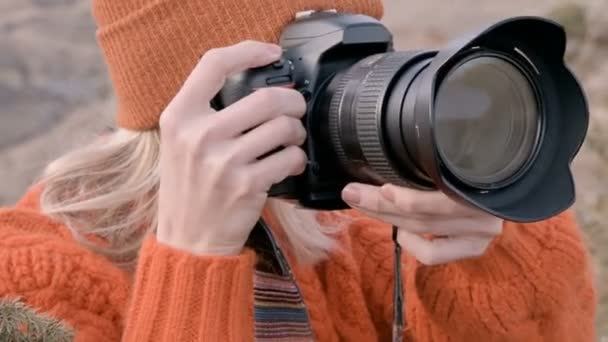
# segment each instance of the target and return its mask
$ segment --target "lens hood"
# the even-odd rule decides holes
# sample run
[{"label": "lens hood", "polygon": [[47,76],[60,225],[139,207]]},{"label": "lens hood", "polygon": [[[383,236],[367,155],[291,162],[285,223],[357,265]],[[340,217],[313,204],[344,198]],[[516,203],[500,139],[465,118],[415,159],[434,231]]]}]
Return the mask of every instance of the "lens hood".
[{"label": "lens hood", "polygon": [[[433,182],[440,191],[504,219],[519,222],[539,221],[553,216],[569,208],[575,201],[575,187],[570,165],[581,147],[587,132],[589,120],[588,106],[581,86],[564,62],[566,43],[566,33],[560,25],[544,18],[534,17],[514,17],[502,21],[449,43],[447,47],[439,51],[414,85],[408,96],[414,96],[411,105],[403,108],[418,131],[414,139],[408,139],[408,148],[418,162],[421,169],[432,178]],[[536,89],[539,104],[540,124],[537,144],[529,165],[518,178],[507,186],[495,188],[477,188],[464,183],[446,167],[438,151],[435,123],[435,100],[439,87],[451,68],[465,55],[480,50],[492,51],[507,56],[525,68]]]}]

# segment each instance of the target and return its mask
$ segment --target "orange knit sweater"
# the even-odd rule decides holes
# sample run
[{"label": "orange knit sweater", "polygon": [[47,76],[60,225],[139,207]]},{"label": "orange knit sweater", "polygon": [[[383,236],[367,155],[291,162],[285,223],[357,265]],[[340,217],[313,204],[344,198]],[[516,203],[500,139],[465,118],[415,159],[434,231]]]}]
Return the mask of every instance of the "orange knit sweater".
[{"label": "orange knit sweater", "polygon": [[[161,245],[152,237],[144,242],[135,276],[129,276],[102,258],[78,246],[64,227],[39,213],[37,192],[32,191],[15,208],[0,210],[0,298],[21,297],[26,303],[71,325],[77,332],[77,341],[120,341],[162,341],[252,341],[254,331],[252,285],[255,256],[249,250],[235,257],[199,257]],[[421,265],[408,255],[404,257],[404,271],[407,321],[406,338],[411,341],[594,341],[595,292],[592,285],[588,257],[572,214],[566,213],[547,221],[533,224],[506,224],[503,235],[495,241],[485,256],[477,259],[430,267]],[[313,328],[318,341],[390,341],[392,306],[392,244],[389,227],[356,214],[342,240],[342,249],[325,262],[314,267],[295,266],[293,270],[309,310]]]}]

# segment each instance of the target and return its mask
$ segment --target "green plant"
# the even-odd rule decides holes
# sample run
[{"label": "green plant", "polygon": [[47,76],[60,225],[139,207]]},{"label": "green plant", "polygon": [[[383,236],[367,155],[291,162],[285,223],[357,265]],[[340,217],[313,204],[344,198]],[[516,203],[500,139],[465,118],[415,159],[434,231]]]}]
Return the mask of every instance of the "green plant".
[{"label": "green plant", "polygon": [[66,325],[46,315],[37,312],[16,298],[11,300],[0,300],[0,341],[5,342],[65,342],[72,341],[74,336],[73,331]]}]

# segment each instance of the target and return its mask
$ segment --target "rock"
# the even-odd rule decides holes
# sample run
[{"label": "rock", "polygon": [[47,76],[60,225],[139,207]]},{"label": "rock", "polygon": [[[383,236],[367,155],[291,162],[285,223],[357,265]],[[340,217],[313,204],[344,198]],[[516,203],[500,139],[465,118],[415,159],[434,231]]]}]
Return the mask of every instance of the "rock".
[{"label": "rock", "polygon": [[31,0],[32,4],[35,6],[44,8],[53,7],[62,7],[69,6],[74,4],[79,1],[77,0]]},{"label": "rock", "polygon": [[[9,89],[17,90],[26,86],[28,75],[27,68],[23,60],[16,54],[14,49],[10,44],[4,43],[0,43],[0,61],[0,86]],[[3,96],[2,92],[0,92],[0,96]],[[4,94],[5,98],[7,95]]]},{"label": "rock", "polygon": [[25,140],[45,129],[50,129],[55,121],[60,120],[63,103],[62,99],[54,96],[44,88],[32,88],[30,74],[23,57],[19,56],[17,49],[7,44],[1,44],[0,48],[3,52],[0,56],[0,102],[2,106],[0,118],[0,151],[15,143]]},{"label": "rock", "polygon": [[6,39],[0,41],[0,98],[2,105],[0,120],[0,151],[44,133],[51,130],[74,108],[92,100],[109,95],[109,84],[100,52],[95,43],[95,28],[90,15],[90,1],[69,1],[53,0],[48,2],[40,1],[33,1],[29,8],[12,7],[7,15],[0,14],[0,32]]},{"label": "rock", "polygon": [[59,98],[55,97],[40,89],[27,88],[18,90],[13,89],[0,85],[0,103],[2,103],[2,115],[0,115],[0,153],[14,145],[32,138],[52,129],[54,125],[58,123],[65,114],[65,103]]},{"label": "rock", "polygon": [[[90,48],[95,48],[95,31],[96,27],[91,19],[90,9],[85,7],[80,6],[72,8],[67,11],[62,11],[58,9],[51,9],[33,13],[21,19],[13,25],[18,25],[19,30],[15,33],[21,36],[20,40],[24,42],[46,42],[39,47],[52,47],[47,44],[54,43],[58,45],[68,45]],[[55,24],[62,18],[72,18],[59,25]]]}]

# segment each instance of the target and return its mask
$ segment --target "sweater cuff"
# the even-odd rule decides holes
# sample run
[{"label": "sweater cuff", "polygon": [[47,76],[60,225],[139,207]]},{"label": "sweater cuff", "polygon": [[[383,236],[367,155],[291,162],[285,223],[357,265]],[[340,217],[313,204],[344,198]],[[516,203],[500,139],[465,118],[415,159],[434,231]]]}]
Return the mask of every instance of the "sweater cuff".
[{"label": "sweater cuff", "polygon": [[142,247],[135,279],[133,296],[127,323],[127,340],[189,341],[210,340],[239,340],[253,334],[253,275],[255,260],[255,252],[246,249],[239,256],[199,256],[173,248],[158,242],[154,236],[149,236]]}]

